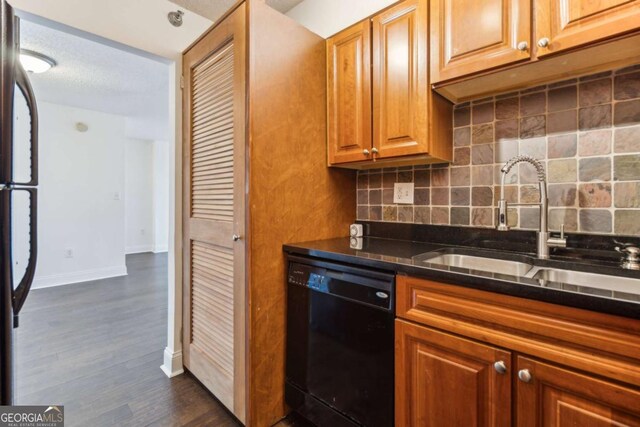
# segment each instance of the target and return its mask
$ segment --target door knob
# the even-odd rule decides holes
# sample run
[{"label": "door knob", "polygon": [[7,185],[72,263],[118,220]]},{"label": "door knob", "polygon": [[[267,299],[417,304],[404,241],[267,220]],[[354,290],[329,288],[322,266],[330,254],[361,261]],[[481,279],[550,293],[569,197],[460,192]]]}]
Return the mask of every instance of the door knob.
[{"label": "door knob", "polygon": [[523,382],[528,383],[532,380],[532,376],[529,370],[527,369],[523,369],[518,372],[518,376],[519,380]]},{"label": "door knob", "polygon": [[379,150],[377,148],[373,147],[371,151],[374,154],[378,154],[379,152]]},{"label": "door knob", "polygon": [[539,38],[538,45],[539,47],[544,48],[548,47],[550,42],[549,38],[545,37],[540,39]]},{"label": "door knob", "polygon": [[520,51],[524,52],[528,50],[528,42],[524,41],[518,43],[517,48]]},{"label": "door knob", "polygon": [[368,149],[364,149],[363,152],[363,154],[367,156],[370,155],[370,151]]},{"label": "door knob", "polygon": [[236,234],[235,233],[232,237],[233,241],[236,242],[240,240],[241,240],[241,236],[240,236]]},{"label": "door knob", "polygon": [[496,372],[500,374],[505,374],[507,371],[507,367],[504,361],[496,361],[493,366]]}]

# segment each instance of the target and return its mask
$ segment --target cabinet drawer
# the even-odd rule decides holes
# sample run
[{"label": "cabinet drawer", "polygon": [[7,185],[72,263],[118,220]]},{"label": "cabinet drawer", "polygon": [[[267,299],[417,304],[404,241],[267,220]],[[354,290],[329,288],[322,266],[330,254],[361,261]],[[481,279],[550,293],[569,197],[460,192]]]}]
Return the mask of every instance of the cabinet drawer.
[{"label": "cabinet drawer", "polygon": [[520,352],[554,361],[560,364],[640,386],[640,321],[573,308],[425,280],[399,276],[397,280],[397,316],[406,319]]}]

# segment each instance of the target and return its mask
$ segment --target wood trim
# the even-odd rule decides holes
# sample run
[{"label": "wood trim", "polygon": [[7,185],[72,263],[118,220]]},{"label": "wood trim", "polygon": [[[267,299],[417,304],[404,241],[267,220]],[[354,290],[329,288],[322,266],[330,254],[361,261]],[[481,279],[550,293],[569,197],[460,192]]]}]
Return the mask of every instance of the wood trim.
[{"label": "wood trim", "polygon": [[227,12],[226,12],[216,21],[201,35],[193,42],[186,48],[184,49],[183,54],[184,55],[194,47],[199,44],[200,41],[204,38],[215,28],[219,26],[222,22],[226,20],[228,16],[229,16],[235,12],[237,8],[244,4],[245,4],[246,0],[237,0],[235,4],[233,4]]},{"label": "wood trim", "polygon": [[425,280],[399,276],[397,280],[397,316],[468,337],[535,356],[640,387],[640,321],[578,309]]}]

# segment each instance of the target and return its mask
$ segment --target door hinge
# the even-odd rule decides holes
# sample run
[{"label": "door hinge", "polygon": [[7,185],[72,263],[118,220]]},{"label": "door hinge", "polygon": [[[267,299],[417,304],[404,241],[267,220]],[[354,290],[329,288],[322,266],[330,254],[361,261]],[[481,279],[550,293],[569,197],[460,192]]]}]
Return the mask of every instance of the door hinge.
[{"label": "door hinge", "polygon": [[180,77],[180,88],[183,89],[184,87],[184,77],[182,74]]}]

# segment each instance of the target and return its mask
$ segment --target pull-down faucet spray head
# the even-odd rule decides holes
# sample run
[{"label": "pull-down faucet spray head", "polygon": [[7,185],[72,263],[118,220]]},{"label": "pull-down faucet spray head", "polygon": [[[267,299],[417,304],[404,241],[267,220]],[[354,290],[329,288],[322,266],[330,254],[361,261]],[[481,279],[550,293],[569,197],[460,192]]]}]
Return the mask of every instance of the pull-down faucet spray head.
[{"label": "pull-down faucet spray head", "polygon": [[[505,198],[505,186],[506,176],[516,164],[524,162],[528,163],[534,166],[537,172],[540,189],[540,203],[546,210],[546,176],[544,166],[536,159],[530,156],[523,155],[514,157],[505,163],[501,170],[501,179],[500,198],[498,204],[498,224],[496,228],[499,231],[508,231],[510,228],[508,224],[508,204]],[[543,216],[541,208],[541,231],[543,226],[546,230],[546,211]]]}]

